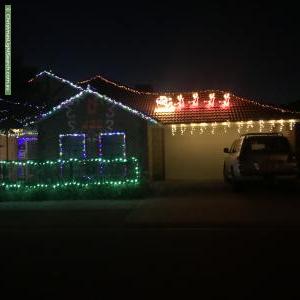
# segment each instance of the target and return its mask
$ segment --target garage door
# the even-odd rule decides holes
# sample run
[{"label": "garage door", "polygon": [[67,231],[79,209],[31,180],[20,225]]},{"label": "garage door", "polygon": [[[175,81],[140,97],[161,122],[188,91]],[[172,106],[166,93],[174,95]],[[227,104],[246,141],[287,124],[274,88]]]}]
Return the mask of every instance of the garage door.
[{"label": "garage door", "polygon": [[[221,180],[223,177],[223,164],[225,155],[223,152],[223,147],[230,147],[234,140],[244,133],[257,132],[256,126],[252,128],[242,128],[239,134],[236,125],[226,129],[226,133],[223,126],[216,127],[213,135],[211,126],[202,131],[198,129],[191,132],[191,126],[187,126],[183,129],[178,125],[175,133],[172,134],[172,127],[170,126],[165,127],[165,171],[166,179],[201,180]],[[286,132],[290,135],[292,132]]]},{"label": "garage door", "polygon": [[238,137],[236,130],[227,131],[227,134],[220,134],[219,130],[215,131],[215,135],[211,133],[211,131],[207,130],[201,134],[198,132],[190,133],[188,128],[182,135],[180,130],[173,135],[170,128],[166,126],[165,133],[165,169],[166,179],[198,179],[202,180],[215,179],[222,179],[222,171],[224,158],[223,147],[229,147],[233,140]]}]

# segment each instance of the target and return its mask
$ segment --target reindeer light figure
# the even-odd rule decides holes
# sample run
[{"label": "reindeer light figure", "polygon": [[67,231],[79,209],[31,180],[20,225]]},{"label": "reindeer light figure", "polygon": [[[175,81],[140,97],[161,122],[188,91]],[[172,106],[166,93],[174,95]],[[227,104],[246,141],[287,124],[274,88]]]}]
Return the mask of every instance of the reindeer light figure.
[{"label": "reindeer light figure", "polygon": [[215,97],[215,93],[210,93],[209,96],[209,101],[205,101],[207,102],[206,108],[207,107],[209,108],[214,107]]},{"label": "reindeer light figure", "polygon": [[190,106],[193,107],[198,107],[199,103],[199,96],[197,92],[196,92],[192,94],[193,99],[190,103]]},{"label": "reindeer light figure", "polygon": [[178,99],[177,106],[179,109],[184,108],[185,105],[184,100],[184,96],[183,98],[182,94],[181,94],[177,96],[177,101]]},{"label": "reindeer light figure", "polygon": [[226,108],[229,107],[230,103],[230,95],[229,93],[225,93],[223,97],[224,99],[223,101],[219,101],[221,102],[221,106],[222,108]]}]

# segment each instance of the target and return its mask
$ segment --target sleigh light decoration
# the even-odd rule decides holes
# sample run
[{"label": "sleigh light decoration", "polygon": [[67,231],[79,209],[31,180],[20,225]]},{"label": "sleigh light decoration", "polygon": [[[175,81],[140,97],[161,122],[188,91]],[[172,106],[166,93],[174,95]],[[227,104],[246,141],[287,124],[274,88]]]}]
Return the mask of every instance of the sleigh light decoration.
[{"label": "sleigh light decoration", "polygon": [[175,111],[175,107],[174,105],[171,97],[163,96],[159,96],[156,100],[156,105],[155,112],[173,112]]},{"label": "sleigh light decoration", "polygon": [[209,109],[218,106],[219,108],[226,109],[230,107],[230,93],[225,93],[222,100],[217,101],[215,93],[210,93],[207,100],[203,100],[200,104],[199,98],[199,94],[195,91],[192,95],[192,100],[186,101],[182,94],[179,94],[174,102],[172,97],[164,96],[160,96],[156,99],[156,103],[155,112],[160,113],[165,113],[185,110],[199,108],[207,108]]}]

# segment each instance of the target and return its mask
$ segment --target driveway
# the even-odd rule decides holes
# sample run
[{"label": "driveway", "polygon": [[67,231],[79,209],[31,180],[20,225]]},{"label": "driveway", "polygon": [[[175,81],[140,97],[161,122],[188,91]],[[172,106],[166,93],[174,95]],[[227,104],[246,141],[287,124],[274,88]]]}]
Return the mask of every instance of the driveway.
[{"label": "driveway", "polygon": [[120,200],[56,201],[34,202],[8,202],[0,203],[0,227],[23,227],[38,226],[47,227],[55,226],[72,227],[100,227],[104,226],[123,227],[147,227],[168,226],[173,227],[248,226],[260,227],[287,226],[300,226],[300,190],[298,186],[268,186],[260,187],[252,186],[241,192],[235,192],[221,183],[191,184],[170,183],[154,187],[156,193],[147,199]]},{"label": "driveway", "polygon": [[177,185],[166,188],[160,186],[155,197],[140,200],[60,201],[0,203],[0,216],[1,262],[2,287],[8,288],[10,292],[20,290],[25,298],[48,299],[61,298],[62,294],[67,298],[80,295],[85,299],[95,299],[95,295],[120,291],[122,294],[138,292],[139,296],[154,290],[157,296],[165,289],[172,292],[194,290],[206,299],[241,299],[274,298],[279,295],[284,299],[294,299],[299,291],[298,284],[300,261],[299,224],[300,203],[297,189],[251,189],[242,193],[235,193],[222,185],[181,186]]},{"label": "driveway", "polygon": [[251,186],[240,192],[236,192],[221,183],[217,184],[201,184],[196,189],[194,185],[190,187],[186,186],[181,188],[177,185],[174,185],[174,190],[170,189],[166,193],[170,195],[157,197],[140,202],[127,218],[128,223],[133,224],[143,224],[149,226],[157,225],[162,226],[271,226],[296,226],[300,225],[300,190],[298,186],[285,185],[285,186],[274,185],[266,186]]}]

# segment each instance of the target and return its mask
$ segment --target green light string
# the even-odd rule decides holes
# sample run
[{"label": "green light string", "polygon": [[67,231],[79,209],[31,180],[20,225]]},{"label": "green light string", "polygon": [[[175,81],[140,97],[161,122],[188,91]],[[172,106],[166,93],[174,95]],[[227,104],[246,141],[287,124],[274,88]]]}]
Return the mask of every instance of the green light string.
[{"label": "green light string", "polygon": [[87,188],[91,186],[110,186],[114,187],[121,186],[138,185],[139,183],[139,179],[125,179],[127,180],[119,181],[94,181],[87,183],[82,183],[78,181],[59,182],[55,184],[41,184],[29,185],[25,185],[18,183],[13,184],[1,183],[0,186],[1,186],[8,190],[13,189],[19,189],[23,188],[27,190],[48,189],[60,189],[70,187]]},{"label": "green light string", "polygon": [[140,169],[138,161],[134,156],[129,158],[102,159],[100,158],[85,159],[79,160],[81,159],[72,158],[65,160],[57,159],[59,160],[54,160],[40,161],[38,162],[30,160],[22,162],[18,161],[0,161],[0,165],[7,166],[7,165],[18,166],[43,166],[56,165],[60,166],[68,163],[83,164],[89,162],[94,162],[107,164],[114,163],[122,163],[133,162],[133,171],[132,178],[128,179],[120,180],[95,180],[87,182],[82,182],[74,180],[68,181],[63,181],[54,183],[47,184],[49,183],[28,184],[21,182],[13,183],[1,182],[0,187],[1,187],[7,190],[16,190],[20,189],[31,190],[35,190],[50,189],[54,190],[66,188],[70,187],[83,188],[87,188],[93,186],[105,186],[116,187],[138,185],[140,182]]},{"label": "green light string", "polygon": [[34,166],[55,165],[55,164],[59,165],[74,162],[79,164],[82,163],[93,162],[97,162],[106,164],[115,163],[123,163],[132,161],[133,162],[137,162],[137,160],[134,156],[129,158],[125,158],[105,159],[100,158],[82,159],[73,158],[67,159],[62,159],[52,160],[40,161],[28,160],[24,161],[12,160],[5,161],[7,160],[0,160],[0,165],[8,165],[27,166],[29,165]]}]

